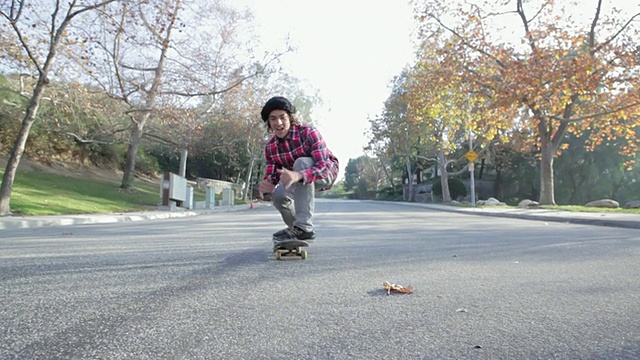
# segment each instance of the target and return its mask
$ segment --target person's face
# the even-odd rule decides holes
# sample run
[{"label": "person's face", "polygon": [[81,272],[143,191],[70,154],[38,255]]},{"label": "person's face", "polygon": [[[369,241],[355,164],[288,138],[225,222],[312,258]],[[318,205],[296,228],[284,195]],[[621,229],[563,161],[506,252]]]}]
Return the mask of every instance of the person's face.
[{"label": "person's face", "polygon": [[290,130],[291,124],[289,116],[286,111],[277,109],[272,111],[269,115],[268,119],[270,127],[274,133],[278,138],[285,138]]}]

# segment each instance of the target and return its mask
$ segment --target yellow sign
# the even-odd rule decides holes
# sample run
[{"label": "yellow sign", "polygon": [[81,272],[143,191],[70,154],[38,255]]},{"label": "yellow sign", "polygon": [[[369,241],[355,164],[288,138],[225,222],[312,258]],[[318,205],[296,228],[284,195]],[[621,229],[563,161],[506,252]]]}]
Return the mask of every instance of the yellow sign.
[{"label": "yellow sign", "polygon": [[472,149],[465,154],[465,156],[469,162],[473,162],[478,158],[478,154]]}]

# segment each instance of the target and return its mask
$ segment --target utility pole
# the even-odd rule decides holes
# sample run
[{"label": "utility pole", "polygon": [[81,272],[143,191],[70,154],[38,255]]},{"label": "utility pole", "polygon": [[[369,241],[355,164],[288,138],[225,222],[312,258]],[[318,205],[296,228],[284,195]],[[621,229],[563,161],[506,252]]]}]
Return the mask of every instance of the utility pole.
[{"label": "utility pole", "polygon": [[[470,178],[471,205],[474,207],[476,206],[475,197],[475,184],[474,167],[474,163],[475,159],[471,160],[472,159],[468,159],[470,160],[469,166]],[[472,134],[471,129],[469,129],[469,152],[473,152],[473,147]],[[475,154],[475,152],[472,153]]]},{"label": "utility pole", "polygon": [[467,97],[467,120],[468,132],[469,150],[465,156],[469,162],[470,182],[471,204],[472,208],[476,206],[475,195],[475,184],[474,167],[474,163],[478,156],[478,154],[473,150],[472,129],[471,122],[471,118],[470,114],[471,110],[469,95]]}]

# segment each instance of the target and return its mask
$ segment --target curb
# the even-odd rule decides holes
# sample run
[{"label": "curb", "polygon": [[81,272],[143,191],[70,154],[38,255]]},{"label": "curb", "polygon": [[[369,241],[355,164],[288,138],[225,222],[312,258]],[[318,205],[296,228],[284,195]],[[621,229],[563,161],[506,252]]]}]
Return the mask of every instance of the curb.
[{"label": "curb", "polygon": [[561,216],[563,217],[555,216],[540,215],[526,214],[516,214],[504,213],[500,214],[496,213],[470,213],[476,215],[492,217],[515,218],[519,219],[539,221],[556,222],[580,225],[589,225],[609,227],[613,227],[635,229],[640,229],[640,218],[636,221],[631,221],[611,219],[581,218],[576,218],[569,216]]},{"label": "curb", "polygon": [[[409,206],[420,207],[434,210],[467,214],[472,215],[492,217],[496,217],[564,223],[582,225],[588,225],[634,229],[640,229],[640,215],[602,212],[582,212],[578,213],[548,210],[543,209],[501,208],[461,208],[453,206],[432,204],[406,203],[399,202],[398,204]],[[547,214],[539,213],[546,210]]]},{"label": "curb", "polygon": [[[578,213],[546,210],[542,209],[498,208],[463,208],[446,205],[398,202],[393,203],[397,205],[419,207],[427,209],[450,212],[481,216],[519,219],[573,224],[623,228],[630,229],[640,229],[640,215],[611,213]],[[0,218],[0,230],[13,230],[42,227],[100,224],[123,222],[178,218],[229,212],[244,211],[270,206],[271,203],[257,203],[232,206],[222,206],[207,210],[166,211],[162,210],[139,213],[129,213],[82,215],[23,217],[12,217]],[[364,200],[374,202],[380,202],[373,200]]]},{"label": "curb", "polygon": [[231,206],[220,206],[213,209],[203,210],[166,211],[162,210],[146,212],[132,213],[99,214],[85,215],[69,215],[22,217],[0,217],[0,231],[5,230],[13,230],[44,227],[80,225],[103,224],[125,222],[179,218],[213,214],[251,210],[270,205],[265,203],[255,203],[253,204],[247,204]]}]

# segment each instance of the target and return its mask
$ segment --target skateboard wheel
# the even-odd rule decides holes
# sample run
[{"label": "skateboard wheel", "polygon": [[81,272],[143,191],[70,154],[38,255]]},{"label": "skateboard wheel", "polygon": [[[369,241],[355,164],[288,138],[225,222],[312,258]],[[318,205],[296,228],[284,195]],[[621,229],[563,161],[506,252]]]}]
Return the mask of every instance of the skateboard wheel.
[{"label": "skateboard wheel", "polygon": [[303,250],[300,253],[300,255],[303,260],[306,259],[307,259],[308,255],[307,251]]},{"label": "skateboard wheel", "polygon": [[280,251],[275,251],[275,257],[278,261],[279,260],[281,259],[281,255]]}]

